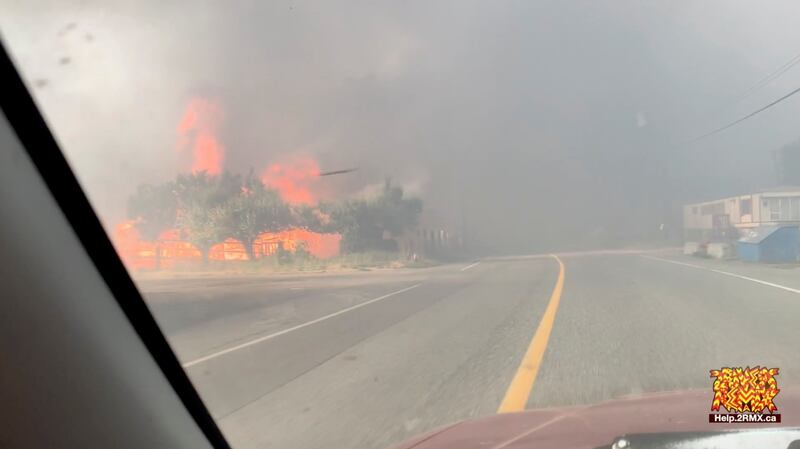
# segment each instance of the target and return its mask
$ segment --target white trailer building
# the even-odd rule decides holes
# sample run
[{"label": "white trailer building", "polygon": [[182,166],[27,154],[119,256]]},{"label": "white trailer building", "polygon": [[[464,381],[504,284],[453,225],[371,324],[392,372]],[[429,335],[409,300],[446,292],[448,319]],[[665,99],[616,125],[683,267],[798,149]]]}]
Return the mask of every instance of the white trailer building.
[{"label": "white trailer building", "polygon": [[710,201],[685,205],[683,210],[684,222],[684,241],[689,242],[703,243],[714,242],[728,242],[737,240],[745,229],[759,226],[789,224],[800,224],[800,187],[783,187]]}]

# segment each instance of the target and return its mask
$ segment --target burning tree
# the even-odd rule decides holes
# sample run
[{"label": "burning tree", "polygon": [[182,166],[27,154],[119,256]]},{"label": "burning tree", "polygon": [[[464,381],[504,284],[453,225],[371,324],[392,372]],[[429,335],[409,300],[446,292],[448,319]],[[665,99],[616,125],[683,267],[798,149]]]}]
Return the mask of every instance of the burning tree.
[{"label": "burning tree", "polygon": [[156,245],[156,269],[160,266],[160,238],[165,231],[176,228],[182,237],[199,250],[205,263],[209,258],[212,247],[229,239],[239,240],[250,261],[256,258],[254,244],[267,233],[284,234],[278,251],[304,252],[305,245],[315,245],[316,251],[320,251],[323,234],[339,234],[334,241],[342,252],[380,251],[395,251],[397,247],[395,238],[416,224],[423,205],[419,199],[405,197],[403,189],[393,185],[387,180],[381,193],[374,198],[345,200],[338,203],[323,203],[312,205],[300,202],[289,204],[280,192],[268,186],[251,172],[245,178],[225,172],[217,176],[202,171],[177,176],[176,180],[159,185],[141,185],[128,201],[128,212],[141,236]]},{"label": "burning tree", "polygon": [[291,207],[293,225],[299,228],[318,233],[322,233],[337,232],[331,225],[330,209],[330,205],[321,202],[318,206],[311,206],[303,204],[295,205]]},{"label": "burning tree", "polygon": [[226,210],[229,200],[242,192],[242,182],[241,177],[226,172],[218,176],[212,176],[204,171],[196,173],[179,175],[176,181],[176,194],[178,202],[177,217],[177,225],[183,235],[189,242],[201,251],[204,263],[207,262],[211,246],[231,236],[224,224],[228,223]]},{"label": "burning tree", "polygon": [[241,242],[250,260],[255,260],[253,245],[261,233],[268,232],[279,232],[292,227],[313,230],[320,229],[318,213],[311,206],[301,205],[291,208],[281,198],[277,191],[266,187],[263,182],[251,173],[244,178],[226,172],[220,175],[212,175],[202,172],[179,175],[175,181],[157,185],[141,185],[129,199],[128,212],[142,238],[159,244],[159,235],[170,229],[177,228],[183,237],[201,252],[205,262],[212,246],[231,237]]},{"label": "burning tree", "polygon": [[159,185],[140,185],[135,194],[129,198],[127,208],[128,218],[134,220],[136,228],[143,239],[156,242],[155,251],[155,266],[157,270],[160,266],[160,255],[161,251],[158,243],[161,233],[175,226],[177,213],[177,199],[175,193],[175,186],[172,182]]},{"label": "burning tree", "polygon": [[292,216],[289,208],[276,191],[268,188],[258,179],[253,177],[251,173],[245,180],[239,193],[229,198],[222,208],[221,222],[217,224],[225,234],[238,240],[242,243],[247,253],[249,260],[255,260],[253,245],[260,234],[266,231],[276,232],[286,229],[292,225]]}]

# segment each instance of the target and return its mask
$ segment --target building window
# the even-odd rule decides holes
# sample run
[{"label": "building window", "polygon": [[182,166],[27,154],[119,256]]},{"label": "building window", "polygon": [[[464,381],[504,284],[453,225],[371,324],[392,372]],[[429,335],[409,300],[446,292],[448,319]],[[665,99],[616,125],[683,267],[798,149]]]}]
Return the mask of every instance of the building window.
[{"label": "building window", "polygon": [[740,214],[745,215],[753,214],[752,213],[752,199],[743,199],[740,203]]},{"label": "building window", "polygon": [[701,211],[702,215],[715,215],[724,214],[725,210],[724,202],[718,202],[716,203],[708,204],[701,206]]},{"label": "building window", "polygon": [[781,219],[780,199],[776,198],[771,198],[766,201],[766,207],[769,212],[769,217],[770,221],[777,221]]},{"label": "building window", "polygon": [[800,221],[800,197],[786,197],[782,198],[771,198],[764,200],[765,206],[769,212],[770,221]]},{"label": "building window", "polygon": [[769,209],[769,217],[770,221],[777,221],[781,219],[781,204],[779,200],[770,200]]}]

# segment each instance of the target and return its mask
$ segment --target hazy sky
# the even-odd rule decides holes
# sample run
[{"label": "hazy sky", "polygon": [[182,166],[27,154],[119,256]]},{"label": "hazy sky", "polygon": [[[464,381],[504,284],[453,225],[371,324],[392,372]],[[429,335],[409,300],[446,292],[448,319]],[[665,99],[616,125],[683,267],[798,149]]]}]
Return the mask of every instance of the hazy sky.
[{"label": "hazy sky", "polygon": [[799,137],[800,97],[788,101],[724,133],[692,145],[675,145],[756,109],[800,85],[800,66],[738,104],[735,97],[800,52],[800,2],[676,1],[422,1],[164,2],[21,1],[0,5],[0,31],[32,87],[39,103],[101,216],[109,225],[123,217],[125,199],[138,183],[166,181],[182,168],[176,149],[176,128],[187,103],[195,96],[215,98],[225,111],[220,138],[226,148],[226,168],[235,171],[258,170],[293,153],[313,155],[324,169],[360,166],[357,174],[327,181],[337,194],[350,194],[389,176],[423,196],[436,215],[465,225],[474,242],[501,252],[525,252],[586,244],[612,244],[641,234],[670,219],[671,207],[684,201],[738,193],[774,183],[771,151]]}]

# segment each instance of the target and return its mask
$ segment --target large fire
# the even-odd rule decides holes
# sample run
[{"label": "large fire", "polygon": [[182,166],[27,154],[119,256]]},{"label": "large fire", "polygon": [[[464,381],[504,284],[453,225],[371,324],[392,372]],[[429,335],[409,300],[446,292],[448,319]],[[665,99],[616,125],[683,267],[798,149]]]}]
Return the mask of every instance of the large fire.
[{"label": "large fire", "polygon": [[[203,98],[195,98],[190,101],[178,126],[178,151],[184,153],[191,152],[191,163],[188,168],[193,172],[206,171],[213,176],[222,172],[225,149],[217,137],[222,119],[222,109],[215,101]],[[181,239],[179,230],[173,229],[163,231],[155,242],[142,240],[136,227],[136,220],[128,220],[116,226],[113,240],[119,255],[130,269],[147,269],[170,268],[186,263],[199,263],[202,259],[201,251],[191,244]],[[319,178],[320,172],[317,162],[309,156],[295,156],[286,158],[266,168],[262,175],[262,182],[279,192],[284,201],[292,205],[316,205],[319,197]],[[293,253],[303,249],[313,256],[322,259],[330,258],[339,254],[340,235],[315,233],[300,227],[279,232],[265,232],[260,234],[253,244],[253,256],[260,258],[278,253],[280,249]],[[248,260],[248,255],[243,244],[236,239],[228,239],[211,247],[209,254],[209,260],[220,261]]]},{"label": "large fire", "polygon": [[224,156],[224,148],[217,137],[222,119],[222,111],[218,104],[208,99],[202,98],[194,98],[189,103],[177,129],[179,137],[178,146],[178,152],[184,152],[191,151],[192,158],[190,168],[192,172],[206,171],[212,175],[221,173]]},{"label": "large fire", "polygon": [[[181,240],[177,229],[165,230],[156,242],[141,240],[133,219],[116,225],[114,242],[119,255],[129,269],[140,270],[167,269],[182,265],[198,264],[202,259],[201,251],[189,243]],[[281,232],[264,232],[253,242],[253,252],[256,259],[277,254],[280,248],[291,253],[295,253],[302,247],[315,258],[328,259],[338,255],[341,236],[337,234],[324,234],[311,232],[304,229],[291,229]],[[248,256],[244,246],[239,240],[228,239],[211,247],[208,260],[217,261],[247,261]]]},{"label": "large fire", "polygon": [[318,199],[315,193],[319,186],[320,169],[317,163],[313,158],[306,156],[293,156],[271,165],[262,173],[262,180],[264,184],[278,191],[283,199],[290,204],[300,204],[313,205],[317,203]]}]

